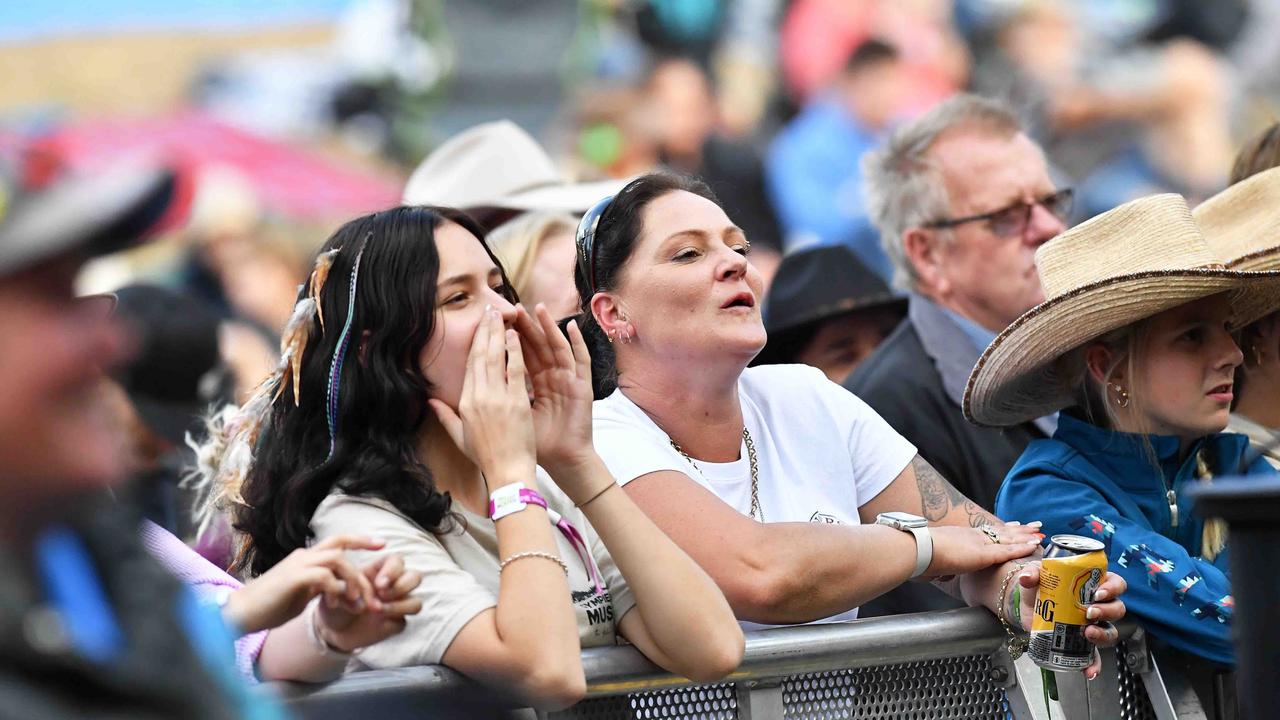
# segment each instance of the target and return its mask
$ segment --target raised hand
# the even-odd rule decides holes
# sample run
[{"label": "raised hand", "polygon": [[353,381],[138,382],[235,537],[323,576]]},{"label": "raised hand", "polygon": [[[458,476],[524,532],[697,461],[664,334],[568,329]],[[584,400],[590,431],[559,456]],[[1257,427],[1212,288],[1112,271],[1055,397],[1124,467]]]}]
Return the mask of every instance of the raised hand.
[{"label": "raised hand", "polygon": [[335,608],[341,606],[358,612],[366,608],[381,609],[381,602],[377,597],[372,583],[345,559],[345,552],[350,549],[379,550],[384,546],[382,541],[360,536],[341,535],[328,538],[311,547],[296,549],[264,574],[252,580],[230,595],[223,609],[223,617],[241,632],[246,633],[277,627],[301,613],[311,599],[320,594],[326,596],[323,604]]},{"label": "raised hand", "polygon": [[469,354],[459,407],[456,411],[440,400],[430,398],[429,405],[451,438],[482,471],[491,489],[513,482],[532,482],[535,460],[534,425],[526,384],[526,374],[519,335],[513,330],[505,330],[498,312],[487,309],[477,328]]},{"label": "raised hand", "polygon": [[546,307],[539,303],[531,316],[524,307],[518,307],[515,326],[522,338],[534,396],[532,408],[538,462],[546,468],[572,499],[581,500],[579,489],[571,485],[579,473],[566,472],[591,460],[594,456],[591,419],[592,399],[590,356],[577,322],[572,320],[566,328],[568,339],[559,331]]}]

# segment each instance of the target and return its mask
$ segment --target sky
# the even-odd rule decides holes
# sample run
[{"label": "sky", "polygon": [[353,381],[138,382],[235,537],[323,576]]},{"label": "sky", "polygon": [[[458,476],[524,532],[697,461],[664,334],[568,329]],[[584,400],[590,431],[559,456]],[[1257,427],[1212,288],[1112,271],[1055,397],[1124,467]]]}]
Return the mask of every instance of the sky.
[{"label": "sky", "polygon": [[0,4],[0,44],[11,44],[66,36],[144,30],[241,29],[332,21],[353,0],[2,0]]}]

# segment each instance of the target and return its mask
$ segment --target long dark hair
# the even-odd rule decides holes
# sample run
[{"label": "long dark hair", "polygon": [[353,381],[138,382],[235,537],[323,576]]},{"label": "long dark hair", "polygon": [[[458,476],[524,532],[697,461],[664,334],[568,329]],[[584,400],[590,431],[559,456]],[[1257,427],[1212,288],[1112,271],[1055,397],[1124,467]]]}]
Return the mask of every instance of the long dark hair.
[{"label": "long dark hair", "polygon": [[[280,396],[273,402],[253,449],[253,459],[241,490],[245,503],[237,509],[234,526],[250,538],[236,566],[257,576],[311,539],[310,520],[319,504],[336,486],[348,494],[382,497],[422,527],[436,533],[449,527],[451,498],[437,490],[430,470],[415,457],[414,444],[418,431],[430,415],[426,400],[430,387],[417,362],[434,329],[439,262],[434,232],[445,222],[457,223],[477,237],[501,272],[501,265],[484,243],[481,227],[458,210],[432,207],[399,207],[353,219],[334,232],[320,252],[338,250],[318,300],[325,327],[314,317],[309,338],[301,354],[300,401],[296,407],[291,377],[282,377]],[[331,457],[326,409],[330,364],[350,309],[350,339],[338,384],[337,432]],[[354,307],[348,308],[353,268],[362,249]],[[517,300],[502,270],[504,293],[513,303]],[[302,287],[298,299],[305,298],[310,288]]]},{"label": "long dark hair", "polygon": [[608,396],[617,386],[616,357],[609,339],[594,317],[590,305],[594,293],[616,289],[622,269],[630,258],[643,231],[643,212],[652,201],[670,192],[683,190],[720,204],[712,190],[702,181],[693,177],[671,173],[652,173],[635,179],[618,192],[601,215],[595,230],[592,263],[596,285],[594,292],[581,264],[575,269],[575,284],[579,297],[579,314],[576,318],[591,355],[594,396],[598,399]]}]

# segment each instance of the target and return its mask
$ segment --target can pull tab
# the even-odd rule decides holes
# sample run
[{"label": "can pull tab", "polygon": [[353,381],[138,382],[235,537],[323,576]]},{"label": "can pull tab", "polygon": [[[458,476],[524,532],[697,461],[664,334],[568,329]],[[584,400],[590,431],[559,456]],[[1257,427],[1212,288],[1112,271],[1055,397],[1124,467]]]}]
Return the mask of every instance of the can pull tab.
[{"label": "can pull tab", "polygon": [[1167,491],[1166,497],[1169,507],[1171,518],[1171,523],[1173,528],[1177,528],[1179,523],[1179,514],[1176,497],[1174,491],[1171,489]]}]

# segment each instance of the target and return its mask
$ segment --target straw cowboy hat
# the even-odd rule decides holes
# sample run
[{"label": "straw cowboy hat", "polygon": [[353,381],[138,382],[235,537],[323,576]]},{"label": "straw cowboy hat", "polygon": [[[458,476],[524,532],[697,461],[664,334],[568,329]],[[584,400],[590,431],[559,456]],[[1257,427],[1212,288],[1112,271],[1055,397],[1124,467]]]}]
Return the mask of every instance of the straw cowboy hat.
[{"label": "straw cowboy hat", "polygon": [[530,135],[511,121],[504,120],[475,126],[447,140],[423,160],[407,181],[402,200],[407,205],[438,205],[464,209],[493,207],[517,210],[556,210],[575,213],[583,212],[601,198],[615,194],[626,184],[625,180],[578,183],[567,182],[558,171],[552,159]]},{"label": "straw cowboy hat", "polygon": [[1280,168],[1273,168],[1243,179],[1200,204],[1193,212],[1193,216],[1201,228],[1210,247],[1229,268],[1241,270],[1263,270],[1280,269]]},{"label": "straw cowboy hat", "polygon": [[1182,196],[1164,193],[1132,201],[1082,223],[1043,245],[1036,253],[1036,264],[1047,299],[1018,318],[989,345],[970,375],[963,401],[964,414],[970,421],[983,426],[1007,426],[1040,417],[1074,404],[1076,389],[1058,359],[1069,352],[1109,332],[1186,303],[1223,292],[1232,292],[1233,324],[1238,328],[1280,307],[1280,273],[1228,270],[1208,247]]}]

